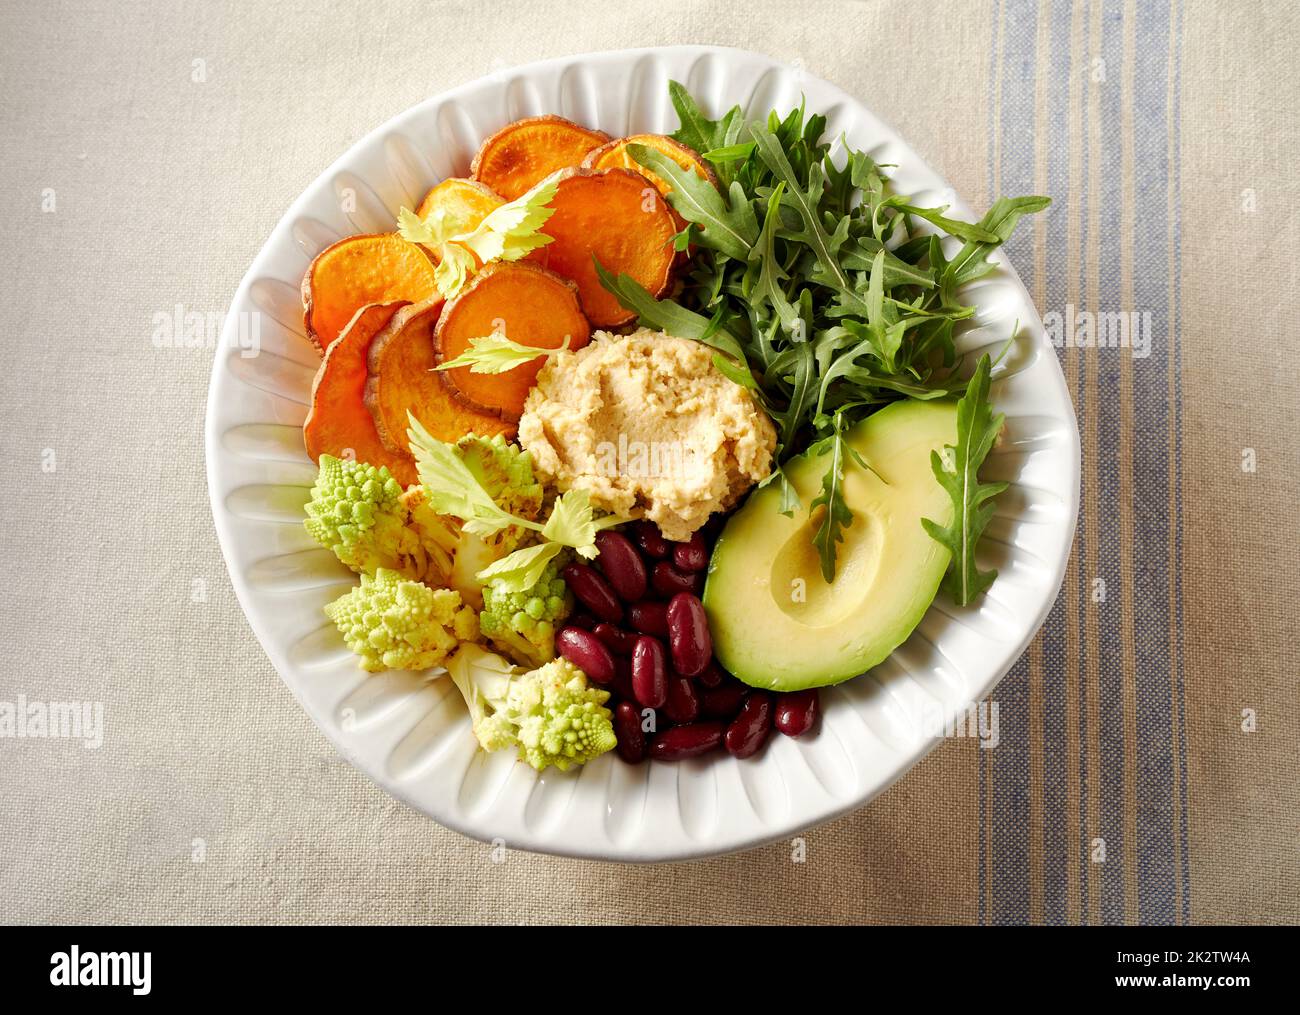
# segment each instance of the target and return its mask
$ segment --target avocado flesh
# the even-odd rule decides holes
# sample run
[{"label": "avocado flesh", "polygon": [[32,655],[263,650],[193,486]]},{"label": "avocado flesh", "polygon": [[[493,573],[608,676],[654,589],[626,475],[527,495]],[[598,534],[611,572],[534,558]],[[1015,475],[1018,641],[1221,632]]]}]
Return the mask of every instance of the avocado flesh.
[{"label": "avocado flesh", "polygon": [[848,431],[846,440],[880,477],[850,460],[845,462],[844,497],[854,521],[842,530],[834,582],[826,584],[812,540],[822,509],[810,523],[808,507],[820,491],[829,456],[805,454],[787,463],[786,471],[802,503],[790,519],[778,513],[780,494],[775,484],[756,491],[728,521],[713,550],[704,596],[716,656],[723,667],[747,684],[782,692],[835,684],[858,675],[882,661],[911,634],[933,600],[949,561],[949,552],[924,531],[922,517],[946,526],[953,518],[953,503],[932,473],[930,452],[957,443],[955,402],[905,400],[885,407]]}]

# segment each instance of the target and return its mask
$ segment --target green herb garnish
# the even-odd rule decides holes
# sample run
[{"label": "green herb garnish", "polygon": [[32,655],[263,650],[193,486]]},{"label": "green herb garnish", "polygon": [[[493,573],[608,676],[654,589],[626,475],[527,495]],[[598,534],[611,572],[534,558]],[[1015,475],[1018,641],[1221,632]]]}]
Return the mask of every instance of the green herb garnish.
[{"label": "green herb garnish", "polygon": [[453,359],[440,364],[433,369],[441,371],[468,366],[471,373],[486,374],[502,374],[523,365],[568,349],[570,336],[566,336],[561,347],[546,349],[525,345],[512,341],[499,331],[487,336],[470,338],[470,347]]},{"label": "green herb garnish", "polygon": [[842,413],[837,413],[831,422],[832,433],[813,446],[813,452],[828,454],[830,463],[823,477],[821,490],[810,506],[813,511],[822,506],[824,510],[812,541],[818,551],[823,577],[828,584],[834,579],[837,545],[842,539],[842,529],[852,524],[853,516],[843,499],[843,481],[846,458],[864,469],[866,464],[858,453],[844,440]]},{"label": "green herb garnish", "polygon": [[935,477],[948,493],[954,503],[954,517],[950,526],[944,527],[927,518],[921,521],[929,535],[952,552],[952,560],[942,586],[957,605],[964,607],[985,591],[997,576],[997,570],[980,571],[975,560],[976,545],[992,514],[991,499],[1007,488],[1006,482],[980,483],[977,472],[993,446],[1003,425],[1004,415],[993,413],[988,398],[991,366],[988,354],[981,357],[967,390],[957,405],[957,445],[945,447],[945,456],[932,451],[931,464]]},{"label": "green herb garnish", "polygon": [[541,541],[510,553],[476,573],[481,581],[493,580],[501,591],[516,592],[534,586],[549,562],[567,547],[589,560],[597,555],[595,540],[598,531],[627,521],[613,514],[596,518],[586,490],[573,489],[557,498],[545,523],[521,517],[499,507],[474,470],[457,453],[453,446],[434,437],[408,411],[408,439],[417,464],[417,472],[431,508],[438,514],[459,518],[466,532],[485,538],[512,526],[537,532]]}]

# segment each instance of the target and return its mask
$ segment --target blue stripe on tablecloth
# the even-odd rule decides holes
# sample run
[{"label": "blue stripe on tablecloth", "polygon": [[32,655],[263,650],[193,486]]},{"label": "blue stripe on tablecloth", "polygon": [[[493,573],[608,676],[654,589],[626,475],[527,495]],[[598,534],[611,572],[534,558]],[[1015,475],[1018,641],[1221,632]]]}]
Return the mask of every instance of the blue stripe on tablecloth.
[{"label": "blue stripe on tablecloth", "polygon": [[1181,0],[1174,0],[1174,62],[1172,92],[1173,167],[1170,185],[1173,189],[1173,254],[1175,261],[1173,276],[1173,297],[1175,310],[1170,329],[1174,377],[1175,519],[1175,544],[1174,565],[1176,686],[1179,738],[1179,792],[1180,834],[1182,870],[1181,914],[1184,925],[1191,921],[1191,888],[1188,831],[1188,792],[1183,643],[1183,609],[1182,564],[1183,537],[1181,333],[1182,311],[1181,286],[1181,108],[1182,18],[1183,12]]},{"label": "blue stripe on tablecloth", "polygon": [[[1059,925],[1067,922],[1068,883],[1067,860],[1071,838],[1066,820],[1069,779],[1069,735],[1066,714],[1069,645],[1066,628],[1066,593],[1063,588],[1040,635],[1042,645],[1043,859],[1043,918],[1046,923]],[[1067,241],[1071,208],[1068,199],[1071,144],[1077,143],[1069,135],[1069,84],[1071,75],[1080,73],[1083,66],[1072,61],[1070,3],[1057,1],[1050,6],[1050,65],[1053,71],[1047,84],[1046,99],[1048,103],[1047,192],[1055,201],[1046,213],[1045,290],[1047,303],[1039,311],[1062,310],[1067,298]],[[1017,256],[1015,264],[1032,263],[1032,259]],[[1065,349],[1058,349],[1057,356],[1064,360]]]},{"label": "blue stripe on tablecloth", "polygon": [[[978,888],[977,916],[979,924],[986,924],[988,916],[986,906],[988,890],[987,864],[988,860],[988,831],[986,758],[982,751],[977,757],[978,835],[978,860],[977,864]],[[988,73],[990,92],[986,127],[988,174],[987,188],[991,201],[995,182],[995,113],[996,105],[993,94],[996,79],[1000,42],[1001,20],[1001,0],[993,0],[993,30],[991,34]]]},{"label": "blue stripe on tablecloth", "polygon": [[[1078,841],[1080,923],[1088,923],[1090,847],[1088,829],[1088,720],[1086,616],[1088,596],[1086,568],[1081,565],[1087,554],[1086,523],[1093,510],[1082,474],[1075,552],[1078,565],[1076,577],[1076,613],[1078,640],[1075,646],[1078,658],[1078,698],[1077,745],[1079,793],[1076,834]],[[1086,256],[1088,241],[1088,191],[1090,168],[1087,142],[1090,119],[1085,77],[1081,89],[1078,143],[1081,167],[1077,193],[1070,195],[1079,224],[1079,270],[1076,293],[1086,294]],[[1086,355],[1077,356],[1075,387],[1075,407],[1080,433],[1086,433],[1089,409],[1086,397]],[[1079,73],[1087,74],[1091,67],[1091,42],[1089,30],[1091,7],[1091,2],[1084,5],[1083,18],[1084,22],[1083,43]]]},{"label": "blue stripe on tablecloth", "polygon": [[1166,110],[1168,100],[1170,11],[1166,4],[1139,4],[1134,39],[1139,54],[1134,73],[1135,188],[1134,255],[1134,309],[1151,312],[1152,355],[1134,363],[1134,493],[1135,553],[1139,559],[1134,575],[1138,777],[1138,918],[1144,923],[1174,923],[1177,873],[1174,868],[1175,759],[1173,753],[1170,641],[1170,445],[1169,366],[1170,317],[1169,266],[1166,250],[1169,225],[1167,207],[1170,172]]},{"label": "blue stripe on tablecloth", "polygon": [[[1000,736],[997,748],[988,751],[993,783],[993,800],[989,826],[998,850],[991,873],[992,911],[989,916],[993,923],[1025,923],[1029,918],[1029,671],[1027,656],[1022,656],[996,690]],[[1035,92],[1038,3],[1034,0],[1005,0],[1002,25],[1003,49],[1001,92],[1001,161],[995,168],[991,197],[1033,193],[1035,164]],[[1021,270],[1027,287],[1033,288],[1033,228],[1027,224],[1006,253]]]},{"label": "blue stripe on tablecloth", "polygon": [[[1125,349],[1097,349],[1091,355],[1097,374],[1095,411],[1099,454],[1096,459],[1097,489],[1091,495],[1097,519],[1096,574],[1088,576],[1089,591],[1096,577],[1106,582],[1106,597],[1101,603],[1088,599],[1097,627],[1098,714],[1100,825],[1096,832],[1105,842],[1105,861],[1095,865],[1102,923],[1123,923],[1125,912],[1124,826],[1125,822],[1124,741],[1124,645],[1121,525],[1120,462],[1123,422],[1121,416],[1121,359],[1129,355]],[[1099,312],[1126,310],[1121,275],[1124,238],[1122,233],[1123,175],[1128,169],[1123,163],[1123,50],[1124,16],[1122,0],[1105,0],[1102,11],[1101,57],[1105,71],[1104,81],[1089,80],[1097,96],[1102,162],[1098,169],[1098,305],[1089,309]]]},{"label": "blue stripe on tablecloth", "polygon": [[[1133,361],[1133,504],[1121,504],[1118,450],[1121,434],[1119,382],[1124,349],[1079,350],[1075,388],[1080,430],[1096,425],[1095,488],[1082,490],[1076,561],[1095,553],[1098,574],[1077,571],[1078,645],[1067,644],[1064,621],[1067,596],[1058,598],[1043,634],[1043,913],[1049,924],[1066,921],[1070,835],[1078,835],[1080,918],[1087,922],[1091,892],[1098,892],[1103,921],[1171,922],[1190,917],[1181,575],[1168,561],[1181,559],[1181,392],[1175,311],[1180,303],[1176,259],[1172,294],[1166,242],[1172,228],[1177,260],[1180,222],[1167,211],[1171,186],[1177,194],[1178,166],[1168,158],[1169,130],[1177,147],[1181,9],[1138,3],[1132,96],[1123,94],[1124,11],[1120,0],[1090,0],[1082,21],[1089,26],[1095,3],[1103,3],[1101,50],[1094,55],[1086,27],[1081,53],[1071,47],[1071,7],[1063,0],[1039,9],[1024,0],[994,0],[1001,69],[1000,121],[994,125],[990,101],[990,152],[1001,150],[1001,162],[990,165],[990,196],[1032,192],[1034,183],[1036,17],[1050,17],[1051,79],[1047,84],[1047,190],[1059,203],[1047,214],[1046,309],[1062,312],[1073,290],[1086,305],[1090,244],[1098,244],[1099,300],[1077,310],[1150,312],[1153,345],[1150,357]],[[1028,752],[1028,670],[1022,658],[998,689],[1002,740],[992,759],[980,758],[980,919],[1006,923],[1028,919]],[[1125,901],[1122,569],[1125,564],[1117,520],[1125,510],[1134,513],[1133,600],[1137,737],[1137,899]],[[1096,608],[1100,771],[1089,771],[1087,620]],[[1123,172],[1134,173],[1133,302],[1125,307],[1120,282]],[[1025,228],[1008,245],[1008,254],[1033,288],[1033,232]],[[1075,731],[1065,728],[1069,652],[1077,652],[1079,718]],[[1071,732],[1077,736],[1079,807],[1073,822],[1067,813]],[[1123,102],[1133,103],[1134,166],[1123,166]],[[1078,223],[1079,274],[1074,287],[1066,274],[1070,216]],[[1071,74],[1079,91],[1079,134],[1068,135]],[[1098,834],[1106,840],[1106,863],[1093,870],[1091,839]],[[1096,236],[1090,236],[1088,187],[1097,174]],[[1100,801],[1100,827],[1089,828],[1089,778]],[[1168,121],[1170,31],[1174,34],[1173,119]],[[1101,158],[1096,166],[1088,158],[1089,130],[1099,131]],[[1069,165],[1076,150],[1081,168],[1077,192],[1069,193]],[[1107,579],[1107,602],[1090,601],[1095,576]],[[1105,59],[1106,81],[1091,82],[1093,56]],[[1086,398],[1089,367],[1096,370],[1096,405]],[[1097,547],[1089,548],[1085,525],[1096,518]],[[1088,89],[1098,88],[1095,125]],[[1175,833],[1179,836],[1181,863],[1175,865]]]}]

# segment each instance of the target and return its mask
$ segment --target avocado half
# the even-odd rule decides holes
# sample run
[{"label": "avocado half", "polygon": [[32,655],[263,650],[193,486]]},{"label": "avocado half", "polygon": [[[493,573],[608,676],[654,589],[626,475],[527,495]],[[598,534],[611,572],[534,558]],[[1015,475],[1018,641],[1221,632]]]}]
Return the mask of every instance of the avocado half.
[{"label": "avocado half", "polygon": [[934,598],[949,561],[949,551],[927,534],[920,521],[927,517],[944,526],[951,522],[954,505],[931,471],[931,452],[957,442],[956,402],[904,400],[887,406],[853,427],[845,438],[872,469],[846,461],[843,497],[854,518],[838,546],[835,581],[825,583],[812,539],[821,513],[810,521],[809,509],[828,466],[827,455],[806,454],[787,462],[786,471],[802,503],[791,518],[779,513],[779,491],[774,484],[755,491],[727,523],[713,550],[703,599],[709,619],[715,653],[722,666],[748,685],[784,692],[830,685],[852,678],[882,661],[911,634]]}]

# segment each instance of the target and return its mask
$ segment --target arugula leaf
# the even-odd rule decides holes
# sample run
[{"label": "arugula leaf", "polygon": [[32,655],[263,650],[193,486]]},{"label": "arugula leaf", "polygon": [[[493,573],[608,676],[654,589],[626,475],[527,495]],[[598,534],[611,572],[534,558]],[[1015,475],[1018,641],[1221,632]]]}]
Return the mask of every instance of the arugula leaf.
[{"label": "arugula leaf", "polygon": [[836,287],[848,287],[848,280],[836,255],[839,248],[847,237],[847,221],[842,219],[834,235],[827,233],[817,210],[824,190],[825,176],[820,163],[812,165],[808,171],[806,183],[801,183],[775,136],[751,125],[750,130],[757,147],[757,153],[778,180],[785,183],[790,193],[793,205],[802,220],[804,230],[794,236],[813,250],[822,273]]},{"label": "arugula leaf", "polygon": [[702,157],[715,164],[723,164],[746,160],[755,150],[754,142],[730,145],[701,152]]},{"label": "arugula leaf", "polygon": [[643,326],[665,331],[677,337],[699,339],[708,332],[710,321],[708,317],[690,310],[673,300],[658,300],[634,279],[625,274],[613,275],[593,257],[595,268],[602,286],[617,298],[624,307],[637,313]]},{"label": "arugula leaf", "polygon": [[825,509],[812,541],[818,551],[823,579],[829,584],[835,579],[837,544],[843,540],[842,530],[853,523],[853,515],[844,501],[843,492],[845,457],[851,452],[843,438],[841,414],[837,413],[833,418],[831,435],[814,445],[811,450],[817,453],[829,452],[830,461],[822,480],[821,491],[810,505],[810,514],[820,507]]},{"label": "arugula leaf", "polygon": [[566,336],[562,346],[555,348],[543,349],[514,342],[498,331],[490,335],[470,338],[470,348],[458,356],[435,367],[436,372],[468,366],[471,373],[486,374],[501,374],[527,363],[532,363],[540,358],[549,357],[569,348],[570,336]]},{"label": "arugula leaf", "polygon": [[985,591],[997,576],[996,570],[979,571],[975,557],[976,545],[993,512],[990,500],[1007,488],[1006,482],[980,483],[978,470],[994,444],[1004,422],[1003,414],[993,414],[988,398],[991,364],[987,353],[980,359],[963,398],[958,401],[957,445],[947,447],[950,463],[937,452],[932,452],[931,465],[935,477],[948,493],[954,503],[954,517],[950,526],[941,526],[930,519],[923,519],[922,524],[929,535],[950,550],[952,558],[942,586],[957,606],[965,606]]},{"label": "arugula leaf", "polygon": [[[594,258],[595,269],[603,287],[617,297],[623,306],[638,313],[640,325],[681,337],[701,341],[730,357],[734,374],[748,373],[747,359],[741,344],[733,334],[724,328],[715,327],[710,319],[689,310],[672,300],[658,300],[636,281],[626,274],[612,275]],[[750,374],[747,380],[732,379],[748,387],[757,388],[757,383]]]},{"label": "arugula leaf", "polygon": [[789,478],[783,466],[777,465],[770,474],[757,485],[760,489],[770,485],[775,485],[778,490],[778,513],[791,518],[801,505],[801,501],[798,492]]},{"label": "arugula leaf", "polygon": [[778,359],[773,361],[772,369],[783,373],[786,369],[790,370],[790,392],[786,409],[775,416],[782,444],[793,441],[804,422],[811,403],[813,376],[815,368],[815,350],[809,342],[790,346]]},{"label": "arugula leaf", "polygon": [[1027,196],[1013,199],[1000,198],[989,210],[978,225],[998,238],[998,243],[967,242],[945,268],[943,278],[945,286],[954,287],[982,276],[991,268],[986,262],[986,258],[998,244],[1008,239],[1022,216],[1043,210],[1051,204],[1051,197]]},{"label": "arugula leaf", "polygon": [[698,152],[704,152],[715,147],[717,140],[717,123],[707,118],[700,110],[694,99],[683,85],[676,81],[669,81],[669,98],[679,118],[680,126],[673,136],[675,139]]},{"label": "arugula leaf", "polygon": [[752,245],[757,238],[758,228],[753,206],[733,184],[730,202],[710,182],[691,170],[683,168],[661,151],[642,144],[627,144],[627,152],[634,160],[671,184],[667,200],[681,216],[697,228],[695,234],[700,244],[741,260],[748,258]]},{"label": "arugula leaf", "polygon": [[753,276],[752,293],[760,300],[765,300],[776,315],[781,325],[787,332],[793,330],[799,314],[782,289],[780,283],[789,276],[775,255],[774,246],[781,202],[785,183],[778,184],[767,200],[767,209],[757,242],[752,248],[748,257],[750,269],[746,274],[746,280]]},{"label": "arugula leaf", "polygon": [[743,366],[719,353],[715,353],[712,359],[713,366],[729,380],[756,393],[760,391],[759,385],[747,367]]},{"label": "arugula leaf", "polygon": [[930,209],[917,206],[902,198],[892,198],[885,201],[885,205],[926,220],[952,235],[962,239],[977,243],[999,244],[1003,238],[982,226],[963,222],[946,217],[941,213],[947,210],[948,205]]},{"label": "arugula leaf", "polygon": [[841,254],[841,262],[847,270],[872,270],[876,254],[883,250],[885,254],[883,265],[884,274],[882,280],[884,287],[891,290],[903,286],[918,286],[925,289],[932,289],[936,285],[933,268],[926,268],[905,260],[886,248],[872,237],[861,237],[846,247]]}]

